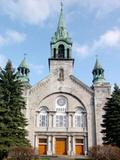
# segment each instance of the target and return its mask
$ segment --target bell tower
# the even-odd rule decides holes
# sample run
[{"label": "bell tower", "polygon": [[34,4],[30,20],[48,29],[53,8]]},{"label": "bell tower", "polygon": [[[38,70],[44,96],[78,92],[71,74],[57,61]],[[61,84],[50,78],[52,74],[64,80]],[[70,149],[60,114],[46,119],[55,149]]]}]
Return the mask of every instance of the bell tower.
[{"label": "bell tower", "polygon": [[[51,49],[51,57],[49,59],[49,66],[50,72],[54,72],[52,71],[56,69],[55,68],[59,70],[63,70],[64,73],[70,72],[67,74],[73,74],[71,73],[72,71],[74,59],[72,59],[72,40],[69,35],[69,33],[68,33],[66,28],[64,14],[63,8],[63,4],[61,1],[61,7],[59,19],[58,23],[57,30],[54,34],[51,39],[50,45]],[[68,71],[65,70],[67,69]]]},{"label": "bell tower", "polygon": [[92,70],[93,76],[93,82],[94,84],[101,83],[105,82],[104,74],[104,70],[102,66],[99,62],[98,58],[97,57],[96,61],[93,71]]},{"label": "bell tower", "polygon": [[17,69],[18,70],[17,77],[17,78],[23,82],[25,84],[29,84],[29,74],[30,70],[27,63],[26,58],[25,56],[24,58]]},{"label": "bell tower", "polygon": [[93,76],[93,83],[94,97],[95,113],[96,133],[96,145],[101,145],[103,134],[101,132],[102,128],[101,124],[103,123],[102,115],[104,115],[104,112],[103,108],[106,102],[108,97],[110,97],[111,91],[111,87],[110,83],[106,82],[104,75],[104,70],[97,57],[95,64],[95,65],[92,72]]}]

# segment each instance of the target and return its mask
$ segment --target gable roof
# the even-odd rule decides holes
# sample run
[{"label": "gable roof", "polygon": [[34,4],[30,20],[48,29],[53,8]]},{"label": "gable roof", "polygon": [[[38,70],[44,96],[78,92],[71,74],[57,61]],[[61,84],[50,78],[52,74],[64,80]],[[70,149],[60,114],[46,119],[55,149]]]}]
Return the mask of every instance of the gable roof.
[{"label": "gable roof", "polygon": [[70,77],[72,81],[73,81],[82,87],[86,90],[91,94],[93,94],[95,92],[91,89],[93,88],[91,88],[85,84],[77,78],[75,76],[71,75]]}]

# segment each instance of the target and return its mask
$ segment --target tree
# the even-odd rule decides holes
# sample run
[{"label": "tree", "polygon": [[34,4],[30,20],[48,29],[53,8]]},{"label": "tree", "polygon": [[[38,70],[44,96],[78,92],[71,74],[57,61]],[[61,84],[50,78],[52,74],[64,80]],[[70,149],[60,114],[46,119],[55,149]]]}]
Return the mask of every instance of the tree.
[{"label": "tree", "polygon": [[25,146],[29,145],[29,142],[26,137],[27,136],[27,132],[25,128],[27,126],[27,122],[24,116],[23,112],[25,109],[25,103],[24,99],[22,95],[23,91],[23,86],[22,82],[16,79],[16,74],[12,66],[12,64],[10,60],[9,60],[6,65],[5,69],[2,69],[0,73],[0,159],[1,159],[6,156],[7,156],[9,148],[13,146]]},{"label": "tree", "polygon": [[103,139],[104,144],[108,144],[115,145],[119,147],[120,147],[120,88],[115,84],[113,93],[112,94],[110,98],[108,98],[108,100],[103,109],[105,112],[105,114],[103,116],[103,122],[102,126],[103,128],[102,132],[104,136]]}]

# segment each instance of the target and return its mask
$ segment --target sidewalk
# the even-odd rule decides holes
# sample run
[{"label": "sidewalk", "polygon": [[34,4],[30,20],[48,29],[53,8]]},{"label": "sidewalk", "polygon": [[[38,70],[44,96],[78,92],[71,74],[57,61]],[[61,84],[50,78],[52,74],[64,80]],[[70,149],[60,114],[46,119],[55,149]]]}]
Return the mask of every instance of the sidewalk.
[{"label": "sidewalk", "polygon": [[86,160],[90,160],[89,157],[83,156],[78,157],[77,155],[77,157],[73,157],[63,156],[50,156],[52,157],[40,157],[43,158],[43,160],[45,159],[44,158],[46,159],[45,160],[47,160],[47,159],[48,158],[48,160]]}]

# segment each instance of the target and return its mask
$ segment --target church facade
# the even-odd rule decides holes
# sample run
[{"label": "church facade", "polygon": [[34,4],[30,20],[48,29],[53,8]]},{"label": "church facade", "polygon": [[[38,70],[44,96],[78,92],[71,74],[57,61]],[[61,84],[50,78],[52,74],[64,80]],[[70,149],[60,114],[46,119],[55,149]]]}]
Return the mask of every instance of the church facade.
[{"label": "church facade", "polygon": [[25,115],[28,121],[28,137],[32,145],[36,150],[39,155],[63,155],[74,156],[87,155],[88,153],[89,147],[102,144],[102,137],[101,130],[102,116],[104,113],[102,109],[106,101],[106,98],[110,96],[111,90],[110,84],[105,81],[104,75],[104,71],[97,58],[93,71],[93,81],[92,88],[86,85],[73,75],[74,61],[72,57],[72,41],[67,31],[65,26],[63,10],[63,6],[61,6],[61,10],[58,25],[57,30],[52,38],[50,43],[51,47],[51,56],[49,60],[49,75],[44,79],[37,83],[36,85],[32,86],[29,85],[29,80],[28,75],[30,71],[25,58],[24,58],[18,68],[18,78],[24,82],[25,84],[24,96],[26,100],[26,111]]}]

